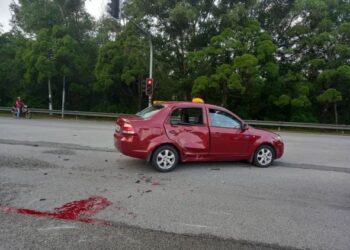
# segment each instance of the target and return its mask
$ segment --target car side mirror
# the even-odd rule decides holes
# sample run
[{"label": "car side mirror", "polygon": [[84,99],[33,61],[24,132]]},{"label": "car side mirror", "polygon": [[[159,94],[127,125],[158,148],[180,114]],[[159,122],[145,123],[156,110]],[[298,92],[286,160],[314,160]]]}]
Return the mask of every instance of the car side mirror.
[{"label": "car side mirror", "polygon": [[248,124],[244,123],[242,125],[242,130],[244,131],[248,129],[249,128]]}]

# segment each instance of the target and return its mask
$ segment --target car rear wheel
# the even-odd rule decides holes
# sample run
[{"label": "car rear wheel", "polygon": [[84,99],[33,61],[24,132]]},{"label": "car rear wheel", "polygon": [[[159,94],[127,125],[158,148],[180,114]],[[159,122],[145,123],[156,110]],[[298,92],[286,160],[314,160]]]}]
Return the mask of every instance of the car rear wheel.
[{"label": "car rear wheel", "polygon": [[169,172],[175,169],[179,161],[179,156],[177,151],[174,147],[167,145],[163,146],[162,146],[155,150],[155,151],[152,158],[152,164],[155,169],[160,172]]},{"label": "car rear wheel", "polygon": [[254,165],[256,165],[258,167],[265,168],[270,166],[273,162],[275,158],[275,154],[274,150],[271,146],[267,145],[261,145],[256,151],[254,155]]}]

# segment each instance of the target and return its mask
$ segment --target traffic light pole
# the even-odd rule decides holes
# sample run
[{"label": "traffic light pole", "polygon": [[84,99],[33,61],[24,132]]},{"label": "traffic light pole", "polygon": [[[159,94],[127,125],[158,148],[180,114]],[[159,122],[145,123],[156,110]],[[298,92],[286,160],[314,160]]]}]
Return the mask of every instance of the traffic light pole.
[{"label": "traffic light pole", "polygon": [[[52,96],[51,79],[51,74],[48,78],[48,89],[49,105],[49,115],[53,115],[52,110],[53,109],[52,104]],[[53,55],[52,49],[49,49],[48,54],[48,60],[54,60],[53,56],[52,53]]]},{"label": "traffic light pole", "polygon": [[[122,6],[122,0],[112,0],[110,4],[109,3],[110,8],[111,8],[109,12],[113,18],[117,19],[124,18],[131,22],[133,24],[143,33],[148,37],[149,41],[150,50],[149,65],[149,78],[153,80],[153,52],[154,52],[151,33],[144,30],[136,23],[130,18],[129,18],[121,12]],[[152,98],[153,92],[152,95],[148,95],[148,106],[152,106]]]},{"label": "traffic light pole", "polygon": [[[124,15],[122,16],[125,18],[138,28],[141,32],[148,36],[150,50],[149,61],[149,78],[152,79],[153,79],[153,57],[154,51],[152,39],[152,36],[150,32],[147,32],[144,30],[137,24],[135,22]],[[148,105],[149,107],[152,106],[152,97],[150,94],[148,97]]]},{"label": "traffic light pole", "polygon": [[[152,79],[153,79],[153,47],[152,38],[150,34],[149,36],[149,40],[150,52],[150,56],[149,60],[150,58],[149,67],[149,78]],[[150,94],[148,97],[148,105],[149,107],[152,106],[152,97]]]},{"label": "traffic light pole", "polygon": [[[134,25],[143,33],[148,36],[150,50],[149,61],[149,78],[152,79],[153,79],[153,57],[154,51],[152,39],[152,36],[150,32],[147,32],[144,30],[136,23],[131,19],[124,15],[121,16],[125,18],[129,21]],[[149,107],[152,106],[152,97],[150,94],[148,97],[148,105]]]}]

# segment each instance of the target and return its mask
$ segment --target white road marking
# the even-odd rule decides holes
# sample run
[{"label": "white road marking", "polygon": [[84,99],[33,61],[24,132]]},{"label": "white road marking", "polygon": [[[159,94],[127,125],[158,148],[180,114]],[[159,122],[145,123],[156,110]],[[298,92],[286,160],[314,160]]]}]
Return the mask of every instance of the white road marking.
[{"label": "white road marking", "polygon": [[190,227],[203,228],[218,228],[216,227],[209,226],[203,225],[194,224],[180,223],[174,223],[176,224]]},{"label": "white road marking", "polygon": [[66,225],[62,226],[51,227],[43,228],[39,228],[36,230],[43,231],[56,230],[69,229],[73,229],[77,228],[76,226]]}]

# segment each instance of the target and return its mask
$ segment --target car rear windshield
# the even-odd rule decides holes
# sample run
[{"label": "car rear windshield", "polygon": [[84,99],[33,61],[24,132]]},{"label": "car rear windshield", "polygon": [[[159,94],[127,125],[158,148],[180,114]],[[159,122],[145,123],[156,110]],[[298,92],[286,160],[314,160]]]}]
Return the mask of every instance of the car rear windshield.
[{"label": "car rear windshield", "polygon": [[164,105],[154,105],[149,107],[148,107],[141,111],[136,114],[137,115],[145,119],[146,118],[148,118],[154,115],[160,111],[160,110],[164,108]]}]

